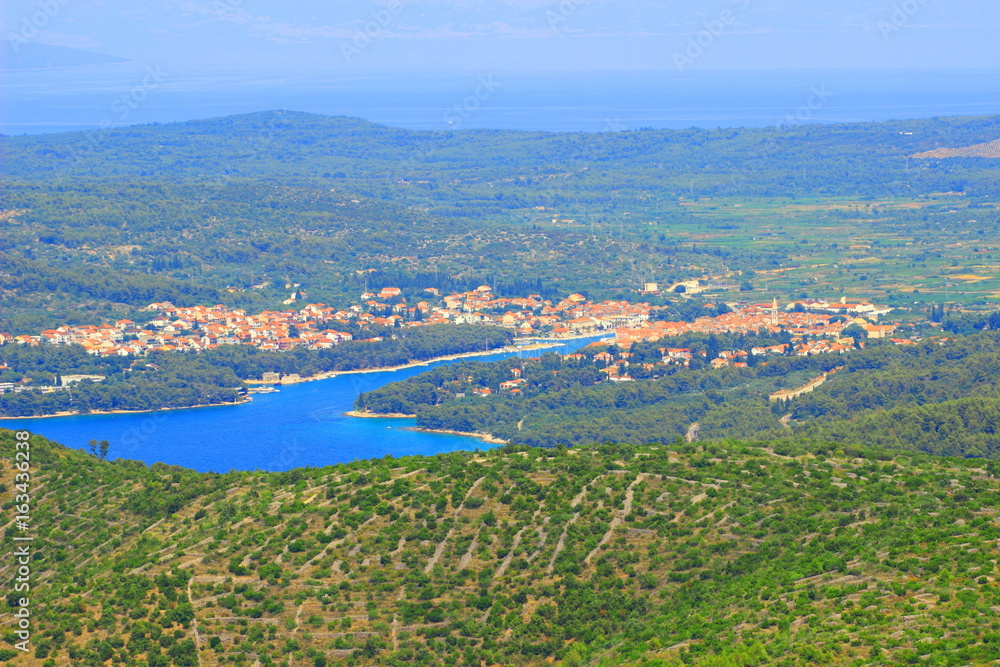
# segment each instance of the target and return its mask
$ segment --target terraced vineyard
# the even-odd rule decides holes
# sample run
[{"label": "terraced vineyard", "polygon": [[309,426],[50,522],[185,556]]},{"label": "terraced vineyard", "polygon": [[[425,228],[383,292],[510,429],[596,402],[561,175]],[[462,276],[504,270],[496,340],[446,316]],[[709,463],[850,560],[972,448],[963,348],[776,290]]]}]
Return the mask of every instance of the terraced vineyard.
[{"label": "terraced vineyard", "polygon": [[1000,158],[1000,140],[959,148],[941,148],[913,155],[914,158],[931,159],[939,159],[960,157]]},{"label": "terraced vineyard", "polygon": [[[106,461],[33,438],[35,548],[32,653],[23,657],[4,643],[2,656],[19,664],[250,665],[460,665],[529,664],[602,665],[991,664],[1000,657],[1000,587],[997,582],[997,506],[1000,495],[997,464],[908,454],[895,457],[867,450],[816,445],[741,443],[512,450],[379,460],[281,473],[201,474],[166,466]],[[4,465],[4,519],[13,519],[11,465]],[[13,432],[0,431],[4,463],[13,458]],[[4,558],[0,572],[9,582],[13,560]],[[12,613],[2,619],[9,642]]]}]

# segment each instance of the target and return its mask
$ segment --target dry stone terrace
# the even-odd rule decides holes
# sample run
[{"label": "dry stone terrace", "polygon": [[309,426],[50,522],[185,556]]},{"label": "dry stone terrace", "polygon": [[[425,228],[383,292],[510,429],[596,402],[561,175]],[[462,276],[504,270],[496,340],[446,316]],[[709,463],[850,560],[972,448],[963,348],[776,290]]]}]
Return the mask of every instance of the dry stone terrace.
[{"label": "dry stone terrace", "polygon": [[964,651],[962,664],[986,664],[997,658],[996,478],[973,462],[912,456],[899,462],[827,450],[818,455],[758,444],[675,445],[461,453],[429,458],[385,459],[320,469],[204,476],[172,468],[128,468],[69,451],[41,468],[39,517],[49,529],[39,536],[42,570],[38,595],[42,657],[26,656],[25,664],[56,662],[161,664],[149,656],[169,654],[177,664],[405,665],[571,664],[573,643],[614,665],[683,664],[680,656],[719,657],[757,643],[765,656],[793,652],[811,656],[795,664],[904,664],[924,646],[938,654]]}]

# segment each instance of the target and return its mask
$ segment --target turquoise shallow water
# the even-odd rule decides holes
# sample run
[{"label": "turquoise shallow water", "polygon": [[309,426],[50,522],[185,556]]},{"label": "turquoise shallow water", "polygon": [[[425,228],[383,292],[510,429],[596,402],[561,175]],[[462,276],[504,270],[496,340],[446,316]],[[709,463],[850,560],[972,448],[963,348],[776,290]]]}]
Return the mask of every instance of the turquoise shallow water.
[{"label": "turquoise shallow water", "polygon": [[[256,395],[249,404],[137,414],[101,415],[0,421],[0,427],[31,430],[73,448],[83,448],[92,439],[109,440],[111,457],[173,464],[205,472],[256,469],[277,471],[306,466],[319,466],[385,456],[425,455],[490,447],[479,439],[406,430],[415,424],[413,419],[367,419],[346,417],[343,413],[351,409],[357,394],[424,372],[427,368],[456,362],[444,361],[405,370],[343,375],[333,378],[283,387],[278,393]],[[552,349],[564,354],[592,342],[597,338],[572,341]],[[519,355],[515,352],[476,357],[477,362]],[[540,352],[519,353],[534,356]]]}]

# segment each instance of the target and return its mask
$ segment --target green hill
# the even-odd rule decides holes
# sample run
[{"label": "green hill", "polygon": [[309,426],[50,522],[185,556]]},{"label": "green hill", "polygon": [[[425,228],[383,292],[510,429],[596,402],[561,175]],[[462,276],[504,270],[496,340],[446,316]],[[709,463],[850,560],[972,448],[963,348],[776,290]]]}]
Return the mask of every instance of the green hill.
[{"label": "green hill", "polygon": [[[169,466],[104,461],[35,437],[31,439],[32,653],[23,657],[4,644],[2,656],[19,664],[250,665],[492,665],[525,664],[604,665],[993,664],[1000,656],[996,549],[999,488],[997,464],[859,449],[785,443],[777,452],[759,443],[498,451],[378,460],[280,473],[201,474]],[[4,519],[14,515],[14,432],[2,431]],[[14,640],[11,609],[3,620],[7,641]],[[15,564],[5,557],[0,574],[10,582]],[[7,542],[24,532],[7,523]]]}]

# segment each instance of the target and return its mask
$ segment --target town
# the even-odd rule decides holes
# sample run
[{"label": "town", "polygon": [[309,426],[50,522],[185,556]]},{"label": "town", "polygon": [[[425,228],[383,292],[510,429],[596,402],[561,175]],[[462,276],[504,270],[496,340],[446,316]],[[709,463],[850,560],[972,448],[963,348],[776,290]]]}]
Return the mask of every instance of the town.
[{"label": "town", "polygon": [[[713,303],[704,303],[706,315],[687,321],[655,320],[659,307],[625,301],[592,302],[575,293],[556,303],[533,294],[523,298],[496,297],[486,284],[472,291],[441,296],[435,288],[424,289],[421,299],[411,306],[397,287],[361,294],[361,302],[340,310],[323,304],[308,304],[298,310],[266,311],[255,314],[221,305],[181,307],[168,302],[154,303],[142,310],[150,316],[142,325],[126,318],[112,324],[63,326],[33,335],[0,334],[0,344],[52,345],[80,345],[93,355],[141,356],[153,350],[195,352],[225,345],[252,345],[264,350],[278,351],[301,347],[312,350],[327,349],[348,340],[380,340],[379,335],[363,338],[344,330],[365,331],[374,327],[408,327],[441,324],[483,324],[515,329],[520,338],[569,338],[607,334],[623,347],[634,341],[651,341],[693,333],[787,333],[795,355],[843,351],[855,343],[842,335],[846,327],[859,326],[868,338],[886,338],[895,333],[895,325],[876,323],[891,310],[865,301],[854,302],[807,299],[780,306],[775,298],[771,303],[727,303],[720,309]],[[746,353],[735,352],[711,362],[721,366]],[[681,353],[671,352],[675,360],[688,361]],[[778,350],[753,350],[754,354],[774,353]]]},{"label": "town", "polygon": [[[914,345],[915,339],[891,337],[896,331],[895,324],[875,324],[870,321],[888,314],[890,310],[865,301],[853,303],[810,299],[790,303],[781,308],[775,299],[771,303],[727,304],[729,311],[719,315],[699,317],[692,322],[644,321],[636,325],[621,327],[608,326],[609,311],[616,303],[583,304],[571,314],[580,315],[555,327],[564,331],[598,333],[613,329],[614,336],[591,343],[578,352],[562,356],[564,361],[579,366],[593,365],[599,370],[601,380],[613,382],[630,382],[641,379],[656,379],[670,372],[668,367],[701,368],[739,368],[768,363],[767,358],[777,356],[808,356],[822,354],[841,354],[865,346],[867,339],[887,339],[897,345]],[[692,334],[712,335],[717,334],[776,334],[786,339],[784,343],[710,352],[708,350],[665,346],[657,348],[658,358],[637,363],[630,348],[638,342],[653,342]],[[472,382],[455,382],[445,390],[457,397],[503,394],[517,395],[531,388],[520,367],[512,367],[513,378],[492,387]],[[828,374],[824,374],[798,389],[780,391],[770,396],[771,401],[786,401],[812,391],[825,382]],[[714,310],[716,305],[708,302],[704,308]],[[538,363],[540,358],[531,358],[524,361]]]}]

